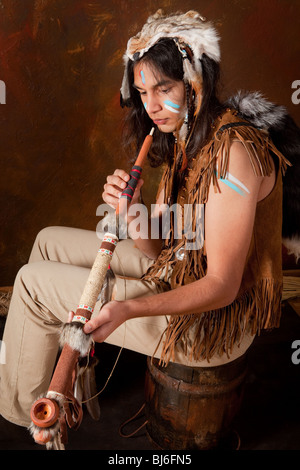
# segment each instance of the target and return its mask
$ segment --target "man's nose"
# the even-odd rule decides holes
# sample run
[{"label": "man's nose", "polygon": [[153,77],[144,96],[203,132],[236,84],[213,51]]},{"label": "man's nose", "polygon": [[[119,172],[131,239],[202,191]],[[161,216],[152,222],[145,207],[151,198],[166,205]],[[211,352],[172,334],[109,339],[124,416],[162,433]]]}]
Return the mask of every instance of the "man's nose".
[{"label": "man's nose", "polygon": [[148,95],[147,104],[147,105],[146,109],[149,115],[154,114],[160,111],[162,108],[160,101],[155,95]]}]

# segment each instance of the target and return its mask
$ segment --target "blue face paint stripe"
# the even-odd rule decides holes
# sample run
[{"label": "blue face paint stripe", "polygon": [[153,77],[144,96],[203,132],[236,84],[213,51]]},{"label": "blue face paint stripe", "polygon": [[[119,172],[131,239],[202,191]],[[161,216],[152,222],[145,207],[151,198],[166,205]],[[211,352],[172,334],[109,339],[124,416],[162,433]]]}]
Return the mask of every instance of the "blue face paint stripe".
[{"label": "blue face paint stripe", "polygon": [[144,84],[145,86],[146,81],[145,80],[145,76],[143,70],[141,70],[140,73],[143,85]]},{"label": "blue face paint stripe", "polygon": [[145,101],[144,105],[145,111],[147,108],[147,103]]},{"label": "blue face paint stripe", "polygon": [[164,103],[165,104],[174,108],[179,109],[180,107],[180,105],[176,104],[169,100],[165,100]]}]

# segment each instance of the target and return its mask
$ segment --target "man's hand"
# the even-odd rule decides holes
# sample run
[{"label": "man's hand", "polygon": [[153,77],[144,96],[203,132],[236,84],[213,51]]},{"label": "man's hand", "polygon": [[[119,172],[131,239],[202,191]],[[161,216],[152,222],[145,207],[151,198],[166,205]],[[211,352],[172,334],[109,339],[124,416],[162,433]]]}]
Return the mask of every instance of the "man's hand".
[{"label": "man's hand", "polygon": [[[125,172],[125,171],[120,169],[116,169],[113,175],[109,175],[107,178],[107,182],[104,186],[104,191],[102,195],[103,200],[110,206],[115,209],[117,209],[122,192],[126,188],[127,184],[130,179],[130,175]],[[144,182],[141,178],[137,184],[131,203],[133,204],[138,203],[139,198],[140,194],[140,189]]]},{"label": "man's hand", "polygon": [[118,301],[111,301],[104,305],[97,316],[88,321],[85,325],[83,329],[84,333],[91,334],[94,341],[100,343],[106,340],[108,336],[124,322],[127,320],[125,305],[126,305],[126,302]]}]

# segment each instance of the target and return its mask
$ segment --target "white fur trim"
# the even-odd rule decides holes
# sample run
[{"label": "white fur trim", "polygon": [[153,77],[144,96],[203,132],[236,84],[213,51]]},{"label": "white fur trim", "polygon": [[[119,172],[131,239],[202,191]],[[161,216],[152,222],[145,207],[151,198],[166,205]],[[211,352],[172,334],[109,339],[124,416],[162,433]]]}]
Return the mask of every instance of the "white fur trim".
[{"label": "white fur trim", "polygon": [[35,439],[38,434],[42,431],[44,435],[45,438],[51,440],[59,433],[60,429],[60,423],[58,419],[53,426],[46,428],[41,428],[36,425],[32,422],[29,426],[28,429],[33,438]]},{"label": "white fur trim", "polygon": [[55,391],[49,390],[46,395],[46,399],[47,398],[57,401],[61,408],[61,411],[64,404],[67,399],[64,395],[60,393]]},{"label": "white fur trim", "polygon": [[[140,32],[128,41],[126,55],[132,60],[135,53],[139,52],[141,57],[146,52],[160,39],[164,37],[177,38],[179,43],[188,44],[193,51],[196,63],[201,58],[204,53],[214,60],[219,62],[220,58],[219,37],[215,29],[210,22],[206,22],[204,18],[195,11],[189,11],[184,14],[178,14],[164,15],[162,10],[158,10],[154,15],[150,16]],[[197,69],[198,64],[195,64]],[[201,72],[200,66],[199,71]]]},{"label": "white fur trim", "polygon": [[110,235],[118,241],[119,237],[121,239],[126,238],[127,230],[127,223],[125,219],[119,215],[119,217],[116,213],[116,211],[109,208],[109,212],[107,214],[99,223],[97,227],[97,236],[102,239],[103,233],[107,234],[110,233]]},{"label": "white fur trim", "polygon": [[[33,423],[33,422],[29,425],[28,430],[34,439],[36,438],[38,434],[42,431],[44,438],[49,439],[51,443],[58,434],[60,430],[60,424],[59,419],[52,425],[46,428],[42,428]],[[63,408],[63,404],[66,400],[64,396],[55,392],[48,391],[46,394],[41,395],[38,399],[46,397],[47,398],[54,400],[58,403],[60,411],[60,415],[64,413]]]},{"label": "white fur trim", "polygon": [[65,344],[67,344],[74,350],[78,351],[81,357],[86,356],[89,352],[93,341],[91,336],[87,335],[83,332],[83,328],[71,323],[68,323],[63,326],[60,337],[59,342],[62,349]]},{"label": "white fur trim", "polygon": [[239,90],[237,94],[230,98],[227,103],[230,106],[234,107],[236,110],[257,127],[265,129],[276,126],[279,126],[287,114],[287,110],[284,106],[280,106],[266,100],[260,92],[247,92]]},{"label": "white fur trim", "polygon": [[129,39],[124,57],[125,72],[123,78],[121,89],[121,94],[124,100],[129,99],[129,86],[127,78],[127,71],[128,59],[133,60],[136,53],[139,53],[140,58],[155,44],[162,38],[175,38],[179,45],[183,47],[187,44],[192,51],[194,56],[194,71],[186,71],[185,78],[189,81],[196,76],[202,77],[202,66],[200,60],[203,54],[205,54],[216,62],[220,61],[219,35],[211,23],[206,21],[200,14],[192,10],[185,13],[177,13],[169,15],[164,15],[162,10],[158,10],[154,15],[150,16],[140,32],[135,36]]},{"label": "white fur trim", "polygon": [[291,238],[284,238],[282,241],[284,245],[287,249],[288,253],[288,255],[294,255],[296,259],[296,262],[297,264],[300,258],[300,238],[295,236]]}]

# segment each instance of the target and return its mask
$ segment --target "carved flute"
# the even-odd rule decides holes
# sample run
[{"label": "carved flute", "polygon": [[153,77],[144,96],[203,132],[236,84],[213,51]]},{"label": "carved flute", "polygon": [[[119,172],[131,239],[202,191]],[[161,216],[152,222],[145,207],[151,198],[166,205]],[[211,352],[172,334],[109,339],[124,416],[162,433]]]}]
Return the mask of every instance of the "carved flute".
[{"label": "carved flute", "polygon": [[[76,366],[79,358],[89,355],[92,342],[91,336],[83,333],[83,326],[91,317],[105,279],[113,253],[118,242],[118,235],[110,233],[105,233],[82,294],[72,322],[64,325],[60,338],[61,353],[50,383],[46,396],[35,401],[32,406],[30,414],[31,418],[30,432],[37,443],[45,445],[49,448],[62,449],[67,440],[66,435],[66,423],[71,428],[78,429],[82,419],[82,406],[74,396],[73,391],[76,378]],[[120,214],[130,204],[136,187],[141,175],[143,166],[152,143],[154,129],[153,127],[145,139],[130,174],[130,179],[120,199],[116,214]]]}]

